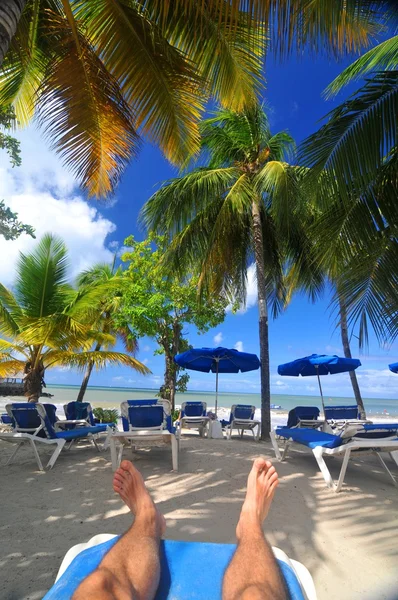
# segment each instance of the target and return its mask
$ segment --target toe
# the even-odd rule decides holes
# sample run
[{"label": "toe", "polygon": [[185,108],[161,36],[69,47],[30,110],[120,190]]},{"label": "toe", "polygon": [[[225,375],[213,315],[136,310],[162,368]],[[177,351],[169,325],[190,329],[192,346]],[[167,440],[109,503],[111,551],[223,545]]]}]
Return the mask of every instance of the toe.
[{"label": "toe", "polygon": [[267,460],[266,462],[263,457],[258,457],[254,460],[252,469],[258,471],[259,471],[263,470],[266,465]]}]

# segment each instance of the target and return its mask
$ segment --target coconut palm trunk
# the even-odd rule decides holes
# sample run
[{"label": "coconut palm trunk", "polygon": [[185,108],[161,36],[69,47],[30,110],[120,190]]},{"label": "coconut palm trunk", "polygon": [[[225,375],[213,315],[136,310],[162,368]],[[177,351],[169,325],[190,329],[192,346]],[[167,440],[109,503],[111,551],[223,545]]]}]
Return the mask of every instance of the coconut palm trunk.
[{"label": "coconut palm trunk", "polygon": [[261,364],[260,370],[261,386],[261,440],[269,439],[269,433],[271,429],[270,400],[270,383],[269,350],[268,314],[265,273],[263,235],[259,199],[252,203],[253,235],[257,280],[258,297],[259,325],[260,358]]},{"label": "coconut palm trunk", "polygon": [[30,361],[25,364],[23,384],[24,388],[24,396],[26,396],[29,402],[38,402],[42,393],[44,372],[45,370],[42,361],[37,362],[35,358],[33,361]]},{"label": "coconut palm trunk", "polygon": [[[347,310],[343,297],[339,293],[339,307],[340,321],[341,337],[343,346],[344,356],[347,358],[352,358],[348,333]],[[362,419],[366,419],[366,414],[357,379],[355,371],[350,371],[349,373],[355,397],[359,410],[360,416]]]},{"label": "coconut palm trunk", "polygon": [[[83,400],[89,381],[94,365],[92,361],[90,361],[87,366],[79,392],[77,399],[78,402],[83,402]],[[101,347],[101,343],[98,343],[95,348],[95,352],[100,351]]]},{"label": "coconut palm trunk", "polygon": [[1,66],[10,45],[12,39],[16,32],[17,26],[24,8],[27,0],[1,0],[0,5],[0,66]]}]

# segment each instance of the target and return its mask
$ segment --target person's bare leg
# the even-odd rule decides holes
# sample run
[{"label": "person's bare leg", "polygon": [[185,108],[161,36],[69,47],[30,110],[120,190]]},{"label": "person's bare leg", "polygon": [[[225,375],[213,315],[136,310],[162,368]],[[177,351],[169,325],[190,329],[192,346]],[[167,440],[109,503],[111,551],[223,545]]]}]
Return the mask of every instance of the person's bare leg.
[{"label": "person's bare leg", "polygon": [[159,550],[160,539],[165,529],[165,519],[158,511],[152,500],[141,475],[130,462],[125,460],[114,474],[113,487],[135,516],[134,523],[127,532],[112,548],[105,556],[96,570],[81,583],[71,600],[150,600],[155,596],[159,583],[160,573]]},{"label": "person's bare leg", "polygon": [[284,583],[277,563],[270,546],[266,540],[262,528],[263,522],[267,516],[278,482],[278,476],[275,469],[270,462],[258,457],[254,462],[248,478],[246,498],[243,505],[236,531],[238,543],[236,551],[224,575],[222,596],[224,600],[287,600],[287,595]]}]

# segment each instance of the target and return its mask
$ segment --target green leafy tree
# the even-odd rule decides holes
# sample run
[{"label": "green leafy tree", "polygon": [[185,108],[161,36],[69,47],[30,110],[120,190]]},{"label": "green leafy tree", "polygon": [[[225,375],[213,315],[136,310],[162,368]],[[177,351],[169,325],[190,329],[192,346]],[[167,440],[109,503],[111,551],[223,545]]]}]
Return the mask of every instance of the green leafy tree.
[{"label": "green leafy tree", "polygon": [[[0,131],[0,150],[5,150],[8,154],[12,166],[21,166],[20,149],[19,141],[8,133],[15,125],[15,113],[11,106],[5,107],[0,105],[0,125],[5,131]],[[0,201],[0,234],[7,240],[16,240],[22,233],[26,233],[30,235],[34,238],[34,229],[30,226],[18,221],[18,215],[5,205],[4,201]]]},{"label": "green leafy tree", "polygon": [[[128,320],[132,329],[138,337],[147,336],[156,340],[160,351],[165,356],[165,369],[164,382],[160,391],[162,397],[169,398],[174,409],[176,391],[185,391],[188,377],[174,362],[174,355],[188,348],[188,343],[184,335],[184,326],[190,324],[196,327],[199,332],[203,333],[222,322],[225,317],[225,312],[228,302],[224,297],[217,294],[206,297],[206,302],[198,304],[198,277],[190,276],[180,279],[175,276],[165,277],[159,263],[167,247],[167,243],[164,237],[151,235],[145,241],[137,242],[132,235],[125,240],[125,245],[132,249],[123,254],[122,259],[127,265],[126,276],[129,283],[123,291],[124,299],[122,309],[124,320]],[[154,243],[157,249],[152,249]]]},{"label": "green leafy tree", "polygon": [[[107,283],[112,283],[112,290],[102,298],[95,310],[90,311],[89,316],[91,326],[105,334],[110,334],[122,341],[126,353],[135,354],[138,347],[135,335],[130,329],[128,323],[122,323],[120,317],[116,323],[116,317],[120,312],[120,308],[123,298],[123,285],[125,281],[122,277],[122,268],[115,268],[116,255],[112,265],[106,264],[97,264],[78,275],[77,282],[79,289],[86,291],[93,289],[98,285],[103,287]],[[95,363],[91,361],[87,366],[78,396],[77,401],[83,401],[84,395]],[[99,340],[94,347],[95,352],[101,350],[102,343]]]},{"label": "green leafy tree", "polygon": [[97,369],[102,368],[109,364],[126,365],[142,373],[147,373],[148,369],[133,357],[122,353],[105,350],[91,350],[93,344],[100,343],[105,348],[113,345],[116,341],[113,336],[91,326],[86,316],[99,306],[103,297],[113,289],[109,282],[89,289],[77,291],[67,283],[67,250],[62,240],[47,233],[39,242],[31,254],[21,254],[17,265],[15,282],[12,291],[0,284],[0,333],[4,336],[0,341],[0,376],[4,377],[24,372],[24,394],[33,402],[37,402],[41,394],[46,370],[53,367],[69,367],[83,370],[91,362]]},{"label": "green leafy tree", "polygon": [[294,260],[303,253],[305,233],[294,213],[301,209],[300,179],[301,171],[287,162],[288,155],[294,148],[293,140],[287,132],[272,134],[263,108],[257,106],[238,113],[220,110],[213,118],[204,121],[202,125],[202,161],[206,164],[166,183],[143,207],[142,218],[150,230],[166,234],[171,241],[163,259],[164,267],[171,272],[186,272],[192,269],[200,271],[199,289],[207,298],[219,293],[244,301],[248,266],[254,262],[256,266],[258,298],[261,381],[262,439],[268,438],[270,429],[270,385],[268,332],[270,306],[274,317],[284,305],[285,297],[283,274],[284,260]]}]

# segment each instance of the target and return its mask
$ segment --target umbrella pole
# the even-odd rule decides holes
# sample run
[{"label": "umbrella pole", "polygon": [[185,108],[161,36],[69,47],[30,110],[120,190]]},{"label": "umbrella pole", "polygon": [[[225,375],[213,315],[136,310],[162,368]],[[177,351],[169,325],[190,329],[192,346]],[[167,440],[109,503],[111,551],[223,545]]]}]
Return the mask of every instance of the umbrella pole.
[{"label": "umbrella pole", "polygon": [[216,389],[215,408],[215,414],[217,418],[218,399],[218,372],[219,362],[220,361],[216,360]]},{"label": "umbrella pole", "polygon": [[325,415],[325,409],[324,402],[323,393],[321,385],[321,383],[319,375],[319,369],[317,366],[316,371],[317,369],[317,375],[319,387],[320,392],[321,396],[321,399],[322,407],[324,415]]}]

